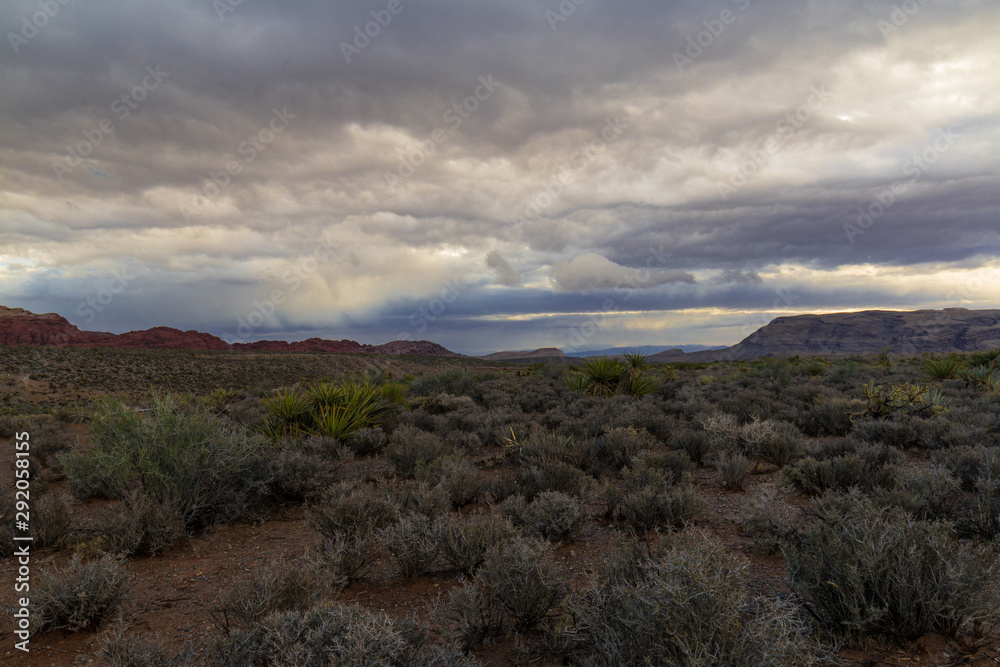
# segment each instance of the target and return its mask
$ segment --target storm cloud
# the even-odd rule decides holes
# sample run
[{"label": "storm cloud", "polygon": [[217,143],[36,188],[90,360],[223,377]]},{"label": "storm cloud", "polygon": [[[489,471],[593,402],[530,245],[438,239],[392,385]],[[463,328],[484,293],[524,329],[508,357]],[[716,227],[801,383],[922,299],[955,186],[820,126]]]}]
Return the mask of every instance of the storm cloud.
[{"label": "storm cloud", "polygon": [[[1000,305],[998,146],[1000,138],[1000,7],[986,0],[805,3],[790,0],[477,2],[450,0],[355,2],[221,0],[44,2],[15,0],[0,6],[0,304],[62,314],[81,327],[120,332],[161,324],[231,335],[250,313],[261,314],[252,337],[354,337],[374,344],[405,335],[433,339],[464,353],[559,345],[579,323],[600,320],[593,347],[682,343],[729,344],[777,314],[855,309]],[[411,315],[448,293],[447,308],[432,321]],[[122,288],[98,309],[87,303],[115,279]]]}]

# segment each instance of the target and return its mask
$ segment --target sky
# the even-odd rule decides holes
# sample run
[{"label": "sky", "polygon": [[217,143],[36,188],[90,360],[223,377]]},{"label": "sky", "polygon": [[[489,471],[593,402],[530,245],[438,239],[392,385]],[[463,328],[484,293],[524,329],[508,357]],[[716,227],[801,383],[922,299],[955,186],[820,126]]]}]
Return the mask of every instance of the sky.
[{"label": "sky", "polygon": [[990,0],[825,1],[813,0],[462,0],[281,1],[245,0],[7,0],[0,10],[0,305],[61,314],[82,329],[121,332],[163,325],[210,332],[234,343],[260,339],[349,338],[373,344],[399,339],[432,340],[464,354],[545,347],[585,350],[619,345],[734,344],[778,315],[876,309],[1000,308],[1000,4]]}]

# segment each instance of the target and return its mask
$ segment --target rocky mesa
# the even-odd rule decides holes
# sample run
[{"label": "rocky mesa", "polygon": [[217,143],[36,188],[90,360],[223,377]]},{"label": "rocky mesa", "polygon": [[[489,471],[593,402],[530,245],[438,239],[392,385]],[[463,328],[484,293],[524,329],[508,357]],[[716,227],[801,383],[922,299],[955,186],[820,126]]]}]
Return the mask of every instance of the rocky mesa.
[{"label": "rocky mesa", "polygon": [[267,340],[230,344],[213,335],[193,330],[185,331],[169,327],[155,327],[150,329],[117,334],[102,332],[83,331],[56,313],[36,314],[24,309],[0,306],[0,346],[53,346],[209,350],[304,352],[355,353],[364,354],[404,354],[424,356],[462,356],[430,341],[394,341],[380,345],[369,345],[350,340],[334,341],[316,338],[295,342]]},{"label": "rocky mesa", "polygon": [[721,350],[688,353],[672,350],[649,357],[652,362],[672,362],[746,360],[764,357],[811,356],[845,356],[859,354],[873,354],[883,351],[895,354],[948,353],[995,349],[1000,348],[1000,310],[970,310],[962,308],[949,308],[941,310],[898,311],[873,310],[848,313],[814,314],[777,318],[734,346]]}]

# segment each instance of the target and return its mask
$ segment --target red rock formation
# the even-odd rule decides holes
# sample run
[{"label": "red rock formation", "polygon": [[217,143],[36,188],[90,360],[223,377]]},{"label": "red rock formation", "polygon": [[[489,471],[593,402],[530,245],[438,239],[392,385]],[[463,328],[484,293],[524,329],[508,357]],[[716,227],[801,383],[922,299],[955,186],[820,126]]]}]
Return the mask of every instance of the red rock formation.
[{"label": "red rock formation", "polygon": [[116,335],[111,333],[82,331],[57,314],[53,313],[38,315],[20,308],[13,309],[0,306],[0,345],[55,346],[213,350],[401,354],[429,356],[461,356],[429,341],[395,341],[379,346],[363,345],[351,340],[334,341],[317,338],[291,343],[283,341],[266,340],[249,343],[229,344],[214,335],[196,331],[183,331],[168,327],[159,327]]}]

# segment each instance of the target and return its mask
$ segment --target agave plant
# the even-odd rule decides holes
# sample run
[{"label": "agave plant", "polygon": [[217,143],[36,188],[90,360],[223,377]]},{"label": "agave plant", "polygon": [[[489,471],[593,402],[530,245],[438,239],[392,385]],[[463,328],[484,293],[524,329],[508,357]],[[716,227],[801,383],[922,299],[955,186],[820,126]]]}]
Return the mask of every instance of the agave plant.
[{"label": "agave plant", "polygon": [[262,430],[271,440],[277,440],[283,437],[299,435],[303,430],[305,422],[309,415],[311,406],[310,400],[303,396],[298,390],[293,388],[278,391],[273,397],[262,399],[261,403],[265,409],[266,413],[263,421]]},{"label": "agave plant", "polygon": [[637,352],[633,353],[627,352],[623,355],[626,361],[606,356],[590,358],[579,369],[574,369],[566,380],[567,387],[576,391],[584,391],[592,396],[605,397],[615,395],[629,395],[640,396],[656,390],[658,386],[654,380],[643,374],[648,365],[644,356]]},{"label": "agave plant", "polygon": [[996,391],[1000,390],[1000,374],[997,374],[992,367],[983,365],[961,371],[958,375],[960,378],[970,385],[981,387],[989,391]]}]

